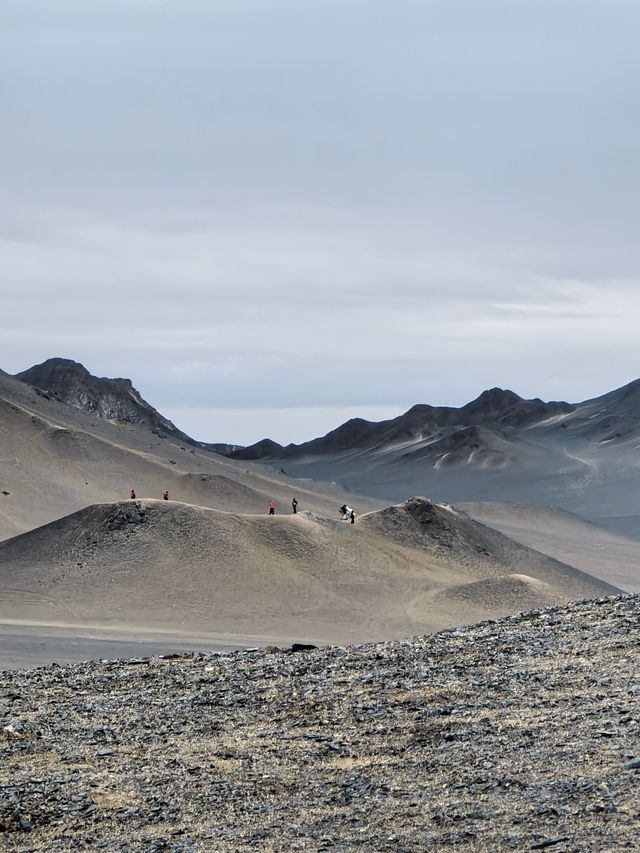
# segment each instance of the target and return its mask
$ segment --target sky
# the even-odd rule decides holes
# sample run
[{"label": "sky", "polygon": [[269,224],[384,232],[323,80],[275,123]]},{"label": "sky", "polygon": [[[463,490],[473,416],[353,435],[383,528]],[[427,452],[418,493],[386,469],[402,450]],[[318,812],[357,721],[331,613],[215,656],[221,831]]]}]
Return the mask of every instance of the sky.
[{"label": "sky", "polygon": [[0,368],[13,373],[53,356],[73,358],[99,376],[128,376],[146,399],[196,439],[247,444],[267,436],[284,443],[319,436],[354,415],[379,420],[399,414],[414,404],[461,405],[493,385],[510,388],[523,396],[579,401],[640,378],[640,242],[637,238],[640,208],[640,3],[630,0],[202,0],[3,0],[0,16]]}]

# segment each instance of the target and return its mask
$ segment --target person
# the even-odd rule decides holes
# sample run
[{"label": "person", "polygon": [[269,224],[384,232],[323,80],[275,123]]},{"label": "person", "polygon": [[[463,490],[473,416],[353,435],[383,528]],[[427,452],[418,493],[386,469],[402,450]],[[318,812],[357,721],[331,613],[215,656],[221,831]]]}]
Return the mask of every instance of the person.
[{"label": "person", "polygon": [[168,490],[165,490],[163,494],[163,499],[166,501],[170,500],[169,499],[169,494]]},{"label": "person", "polygon": [[350,523],[353,524],[355,523],[355,513],[352,509],[350,515]]},{"label": "person", "polygon": [[130,494],[130,498],[131,500],[135,500],[136,498],[136,494],[134,489],[131,489]]},{"label": "person", "polygon": [[275,509],[276,505],[274,501],[272,499],[269,504],[269,515],[275,515]]},{"label": "person", "polygon": [[293,514],[296,514],[297,512],[297,508],[298,502],[296,498],[294,497],[292,500],[292,506]]}]

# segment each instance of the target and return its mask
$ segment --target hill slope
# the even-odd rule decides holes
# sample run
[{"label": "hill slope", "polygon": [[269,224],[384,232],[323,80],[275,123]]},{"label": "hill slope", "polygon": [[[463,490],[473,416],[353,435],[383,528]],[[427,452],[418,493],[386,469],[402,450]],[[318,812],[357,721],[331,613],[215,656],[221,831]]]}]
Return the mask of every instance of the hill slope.
[{"label": "hill slope", "polygon": [[435,506],[416,497],[402,505],[366,515],[355,526],[307,512],[292,516],[256,516],[220,512],[175,502],[141,501],[97,505],[0,544],[0,580],[3,590],[0,619],[57,624],[117,626],[128,629],[191,630],[225,637],[348,642],[403,636],[524,609],[617,591],[613,586],[528,549],[446,507]]},{"label": "hill slope", "polygon": [[542,507],[516,502],[463,502],[455,505],[475,520],[498,530],[515,541],[595,575],[628,591],[640,592],[640,549],[637,541],[589,522],[573,514],[556,507]]}]

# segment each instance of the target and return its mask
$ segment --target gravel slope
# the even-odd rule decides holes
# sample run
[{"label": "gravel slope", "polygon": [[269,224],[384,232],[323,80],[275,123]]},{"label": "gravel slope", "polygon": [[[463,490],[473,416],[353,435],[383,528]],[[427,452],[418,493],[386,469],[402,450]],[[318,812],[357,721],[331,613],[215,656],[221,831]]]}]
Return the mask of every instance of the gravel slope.
[{"label": "gravel slope", "polygon": [[5,852],[34,850],[195,851],[434,851],[455,850],[486,851],[544,849],[574,853],[637,850],[639,771],[629,767],[640,753],[640,646],[638,642],[639,595],[570,604],[407,641],[289,653],[269,648],[226,655],[93,663],[4,674],[0,696],[0,846]]}]

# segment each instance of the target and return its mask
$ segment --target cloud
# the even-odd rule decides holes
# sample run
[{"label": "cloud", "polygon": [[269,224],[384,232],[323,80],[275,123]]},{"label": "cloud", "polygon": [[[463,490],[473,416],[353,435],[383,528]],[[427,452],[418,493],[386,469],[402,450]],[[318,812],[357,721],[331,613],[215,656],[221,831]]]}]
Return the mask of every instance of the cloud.
[{"label": "cloud", "polygon": [[[539,0],[470,2],[351,0],[196,2],[30,2],[6,2],[0,32],[0,76],[13,80],[4,100],[0,161],[0,254],[4,280],[0,308],[0,366],[13,372],[53,354],[75,357],[96,373],[128,375],[155,406],[177,412],[202,412],[304,411],[312,436],[314,412],[405,408],[415,402],[462,403],[489,385],[505,384],[526,395],[580,398],[634,378],[640,256],[635,233],[640,204],[639,135],[635,87],[640,64],[634,36],[640,16],[637,3]],[[233,440],[227,417],[222,436],[204,413],[201,438]],[[237,413],[239,435],[247,425]]]}]

